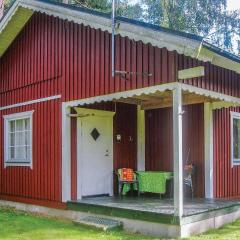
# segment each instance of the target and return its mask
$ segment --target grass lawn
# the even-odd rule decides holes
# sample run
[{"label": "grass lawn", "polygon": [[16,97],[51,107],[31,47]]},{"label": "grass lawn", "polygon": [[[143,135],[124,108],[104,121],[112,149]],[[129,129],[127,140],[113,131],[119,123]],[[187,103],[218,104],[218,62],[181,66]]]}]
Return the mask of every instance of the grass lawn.
[{"label": "grass lawn", "polygon": [[[10,209],[0,209],[0,239],[3,240],[38,240],[42,239],[47,240],[75,240],[79,239],[84,240],[88,240],[92,239],[99,240],[103,239],[106,240],[129,240],[133,239],[144,240],[150,239],[148,240],[159,239],[138,235],[125,233],[122,231],[105,232],[84,226],[75,224],[70,221],[58,219],[48,218],[40,216],[28,214]],[[228,225],[221,229],[208,232],[209,233],[199,236],[190,238],[191,240],[220,239],[229,239],[233,240],[236,239],[240,239],[240,221],[238,221],[233,224]]]}]

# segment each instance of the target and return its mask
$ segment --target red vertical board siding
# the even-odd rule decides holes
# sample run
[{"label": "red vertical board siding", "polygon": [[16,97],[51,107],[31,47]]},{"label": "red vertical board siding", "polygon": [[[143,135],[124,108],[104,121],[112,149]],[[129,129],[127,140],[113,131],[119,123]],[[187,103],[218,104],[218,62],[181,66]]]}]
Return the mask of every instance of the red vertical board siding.
[{"label": "red vertical board siding", "polygon": [[[39,14],[35,14],[15,40],[4,56],[0,60],[0,105],[4,106],[27,101],[56,95],[61,94],[59,87],[61,80],[61,68],[58,61],[60,52],[59,49],[59,38],[54,37],[57,32],[54,26],[58,24],[58,20],[51,17],[44,17]],[[61,100],[54,100],[26,106],[0,111],[0,132],[2,150],[4,145],[3,124],[3,116],[9,114],[31,110],[34,110],[33,119],[33,169],[25,167],[10,167],[4,168],[3,162],[5,153],[1,150],[0,157],[1,164],[0,171],[0,196],[11,199],[19,199],[23,198],[34,199],[41,202],[47,202],[49,206],[51,202],[61,203]]]},{"label": "red vertical board siding", "polygon": [[[150,110],[146,111],[146,170],[150,170],[173,171],[173,148],[172,115],[172,108],[164,108],[162,109]],[[199,104],[186,106],[184,107],[183,124],[183,159],[184,165],[187,158],[188,152],[190,148],[189,160],[193,162],[196,167],[196,173],[194,176],[195,197],[204,197],[204,124],[203,105]]]},{"label": "red vertical board siding", "polygon": [[[136,170],[137,166],[137,110],[135,105],[125,104],[118,103],[115,109],[116,113],[114,117],[113,134],[113,139],[114,163],[113,161],[114,166],[114,170],[125,167],[130,168]],[[117,193],[117,179],[115,174],[114,177],[114,192]],[[116,139],[116,134],[120,134],[122,138],[120,142]]]},{"label": "red vertical board siding", "polygon": [[[57,90],[62,92],[63,97],[63,101],[78,99],[121,91],[164,83],[176,81],[177,70],[202,65],[206,66],[206,77],[184,80],[183,82],[196,86],[235,96],[239,96],[239,83],[240,75],[228,70],[222,69],[209,63],[205,63],[170,51],[164,48],[160,49],[149,44],[145,44],[140,41],[135,42],[127,37],[116,36],[116,69],[138,72],[152,73],[152,77],[138,75],[122,77],[116,76],[113,80],[111,77],[111,49],[110,45],[111,36],[108,32],[90,28],[89,26],[79,25],[75,23],[61,20],[57,18],[36,13],[27,24],[0,61],[0,70],[1,74],[0,85],[0,93],[5,94],[8,101],[1,104],[5,105],[27,100],[32,96],[35,98],[45,95],[46,96]],[[44,82],[47,83],[36,96],[29,91],[25,91],[26,87],[31,88]],[[10,92],[20,91],[20,89],[24,92],[16,98],[9,98]],[[59,85],[63,87],[60,90]]]},{"label": "red vertical board siding", "polygon": [[[114,137],[113,142],[114,140],[114,169],[125,167],[136,169],[137,157],[137,121],[136,123],[137,115],[136,105],[124,104],[116,104],[116,114],[114,118],[114,131],[113,135]],[[119,143],[116,139],[116,134],[120,134],[122,137],[122,139]]]},{"label": "red vertical board siding", "polygon": [[172,133],[173,135],[172,128],[172,108],[161,108],[163,109],[147,110],[145,116],[145,120],[146,126],[145,130],[146,144],[146,170],[152,170],[173,171],[173,150]]},{"label": "red vertical board siding", "polygon": [[229,109],[215,110],[214,112],[213,119],[214,133],[213,131],[214,139],[214,196],[218,198],[235,197],[240,196],[240,189],[239,185],[240,179],[240,166],[236,166],[232,167],[231,164],[231,124],[230,111],[240,112],[240,108],[233,108]]},{"label": "red vertical board siding", "polygon": [[57,155],[60,158],[56,153],[59,147],[58,142],[58,132],[61,127],[60,122],[61,113],[57,110],[60,108],[60,100],[54,100],[26,106],[15,109],[5,110],[0,112],[1,116],[0,121],[0,136],[1,134],[0,142],[1,146],[4,146],[4,139],[3,135],[4,123],[3,116],[14,113],[34,110],[33,117],[33,133],[32,131],[33,145],[33,168],[25,167],[8,167],[4,168],[3,161],[4,155],[4,151],[0,152],[1,163],[0,168],[1,173],[0,178],[0,195],[15,197],[22,197],[45,201],[61,202],[61,184],[59,180],[59,173],[61,169],[58,163]]}]

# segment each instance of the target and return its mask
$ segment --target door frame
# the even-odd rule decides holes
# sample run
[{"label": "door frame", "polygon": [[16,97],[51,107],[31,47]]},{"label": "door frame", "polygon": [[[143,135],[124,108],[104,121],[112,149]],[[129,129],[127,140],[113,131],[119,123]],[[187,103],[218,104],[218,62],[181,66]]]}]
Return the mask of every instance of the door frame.
[{"label": "door frame", "polygon": [[[78,116],[77,121],[77,199],[82,199],[82,169],[83,157],[81,153],[83,144],[82,143],[83,139],[81,134],[82,130],[81,118],[91,117],[95,117],[93,116],[108,118],[110,121],[110,125],[111,139],[111,143],[109,147],[109,152],[111,160],[112,165],[111,166],[112,172],[113,170],[113,118],[115,114],[115,112],[102,110],[98,110],[85,108],[76,107],[74,108],[76,111]],[[110,195],[113,195],[113,177],[111,180],[111,188]]]}]

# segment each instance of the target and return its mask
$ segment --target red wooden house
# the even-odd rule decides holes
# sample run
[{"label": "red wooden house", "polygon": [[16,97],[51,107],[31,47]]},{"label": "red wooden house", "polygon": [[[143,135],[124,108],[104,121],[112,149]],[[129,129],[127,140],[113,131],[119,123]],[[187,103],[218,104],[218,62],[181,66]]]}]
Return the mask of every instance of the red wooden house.
[{"label": "red wooden house", "polygon": [[[109,215],[124,222],[128,227],[144,233],[185,236],[219,226],[240,217],[240,166],[240,58],[205,42],[201,37],[171,30],[124,18],[118,18],[116,41],[115,69],[124,72],[112,78],[111,21],[110,15],[49,1],[17,0],[0,22],[0,158],[0,199],[58,208],[64,207],[94,214]],[[116,182],[113,171],[124,167],[145,171],[162,171],[173,172],[174,180],[173,200],[147,198],[120,199],[112,197],[116,191]],[[194,199],[187,199],[187,189],[183,192],[183,168],[187,158],[197,167],[193,177]],[[108,197],[96,197],[107,193]],[[134,73],[125,75],[125,71]]]}]

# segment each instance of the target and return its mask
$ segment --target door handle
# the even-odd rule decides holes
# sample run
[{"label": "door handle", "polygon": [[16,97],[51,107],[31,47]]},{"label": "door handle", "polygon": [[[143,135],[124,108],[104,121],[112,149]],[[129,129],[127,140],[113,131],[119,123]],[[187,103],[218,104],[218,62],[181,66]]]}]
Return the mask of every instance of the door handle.
[{"label": "door handle", "polygon": [[109,151],[107,149],[106,152],[105,156],[109,156]]}]

